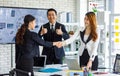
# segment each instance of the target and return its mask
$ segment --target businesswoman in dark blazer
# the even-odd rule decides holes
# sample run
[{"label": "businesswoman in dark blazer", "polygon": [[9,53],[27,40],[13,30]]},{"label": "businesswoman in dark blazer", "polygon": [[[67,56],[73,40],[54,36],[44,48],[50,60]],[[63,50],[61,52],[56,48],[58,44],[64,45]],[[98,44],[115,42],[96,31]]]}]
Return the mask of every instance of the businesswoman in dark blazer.
[{"label": "businesswoman in dark blazer", "polygon": [[[26,15],[24,18],[24,22],[20,28],[19,29],[16,35],[16,45],[15,43],[16,57],[15,61],[16,63],[16,69],[22,70],[24,71],[31,72],[32,76],[34,76],[33,71],[33,66],[34,60],[33,62],[33,57],[39,56],[39,45],[41,45],[47,47],[53,47],[51,46],[56,45],[56,42],[47,42],[43,40],[39,37],[37,33],[30,31],[33,30],[35,27],[35,17],[34,17],[31,15]],[[27,74],[23,74],[19,72],[17,72],[17,76],[28,76]]]}]

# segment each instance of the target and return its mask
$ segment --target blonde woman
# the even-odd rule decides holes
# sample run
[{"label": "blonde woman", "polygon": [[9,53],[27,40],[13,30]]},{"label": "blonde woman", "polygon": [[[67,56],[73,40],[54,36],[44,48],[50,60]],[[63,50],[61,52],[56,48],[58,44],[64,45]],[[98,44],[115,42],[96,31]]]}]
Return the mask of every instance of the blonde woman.
[{"label": "blonde woman", "polygon": [[78,55],[79,55],[80,63],[80,67],[85,66],[87,67],[87,69],[97,70],[98,68],[98,61],[97,50],[99,42],[100,35],[100,31],[97,27],[97,25],[96,16],[94,12],[87,12],[85,15],[84,21],[85,27],[86,28],[82,28],[78,29],[72,37],[64,41],[63,42],[63,46],[66,45],[67,45],[73,42],[76,38],[76,37],[80,36],[80,40],[81,46],[80,44]]}]

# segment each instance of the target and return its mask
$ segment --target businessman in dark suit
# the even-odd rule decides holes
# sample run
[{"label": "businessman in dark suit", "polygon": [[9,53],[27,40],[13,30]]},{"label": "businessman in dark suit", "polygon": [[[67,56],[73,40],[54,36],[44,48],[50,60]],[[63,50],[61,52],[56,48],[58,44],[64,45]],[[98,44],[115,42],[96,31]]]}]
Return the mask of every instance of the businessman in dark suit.
[{"label": "businessman in dark suit", "polygon": [[[54,42],[58,41],[62,41],[62,38],[65,40],[69,38],[69,35],[66,30],[64,25],[59,23],[56,21],[57,17],[57,11],[55,9],[51,8],[52,9],[48,9],[47,13],[47,17],[49,21],[48,23],[47,23],[42,26],[41,26],[40,30],[38,34],[39,34],[41,38],[42,36],[44,40],[47,41]],[[62,64],[62,60],[65,55],[65,53],[63,47],[59,48],[52,46],[54,47],[49,48],[45,47],[43,47],[43,52],[42,53],[43,55],[47,55],[47,59],[46,63],[49,64]]]}]

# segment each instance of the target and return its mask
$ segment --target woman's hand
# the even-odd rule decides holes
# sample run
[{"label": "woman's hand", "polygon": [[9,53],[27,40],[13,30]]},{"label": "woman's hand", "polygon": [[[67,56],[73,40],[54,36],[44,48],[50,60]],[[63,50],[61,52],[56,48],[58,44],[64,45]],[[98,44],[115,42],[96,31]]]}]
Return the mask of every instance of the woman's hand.
[{"label": "woman's hand", "polygon": [[59,48],[60,48],[64,45],[61,44],[63,43],[59,41],[57,42],[53,42],[53,46],[55,46]]},{"label": "woman's hand", "polygon": [[87,70],[89,70],[92,66],[92,60],[89,60],[87,64]]}]

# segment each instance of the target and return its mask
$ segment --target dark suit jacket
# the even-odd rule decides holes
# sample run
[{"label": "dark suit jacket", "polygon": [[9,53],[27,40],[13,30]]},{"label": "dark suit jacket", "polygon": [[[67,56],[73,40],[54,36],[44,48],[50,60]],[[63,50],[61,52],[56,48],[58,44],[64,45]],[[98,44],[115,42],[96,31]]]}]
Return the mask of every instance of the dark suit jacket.
[{"label": "dark suit jacket", "polygon": [[[21,65],[22,65],[22,63],[25,59],[26,64],[30,64],[30,63],[26,61],[30,59],[32,60],[34,58],[32,57],[39,56],[39,45],[45,46],[48,47],[52,47],[53,46],[52,42],[47,42],[40,38],[38,34],[34,32],[32,32],[27,29],[23,37],[24,38],[24,42],[23,45],[19,45],[17,44],[15,45],[16,53],[16,61],[15,59],[16,64]],[[32,62],[31,62],[32,64],[34,63]]]},{"label": "dark suit jacket", "polygon": [[[40,34],[42,27],[40,29],[39,33],[40,37],[43,37],[45,41],[49,41],[53,42],[58,41],[62,41],[62,38],[65,40],[69,38],[69,35],[66,30],[64,25],[57,22],[56,22],[55,26],[55,30],[60,28],[60,26],[63,32],[63,33],[62,37],[61,35],[57,35],[55,31],[54,32],[51,36],[51,32],[52,32],[50,28],[50,23],[47,23],[42,26],[45,28],[47,28],[48,32],[47,30],[47,33],[41,36]],[[55,52],[55,55],[57,59],[61,59],[64,55],[65,57],[65,51],[64,53],[63,47],[59,48],[55,47],[52,48],[43,47],[43,52],[42,53],[43,55],[47,55],[49,58],[49,53],[51,53],[51,50],[54,48]]]}]

